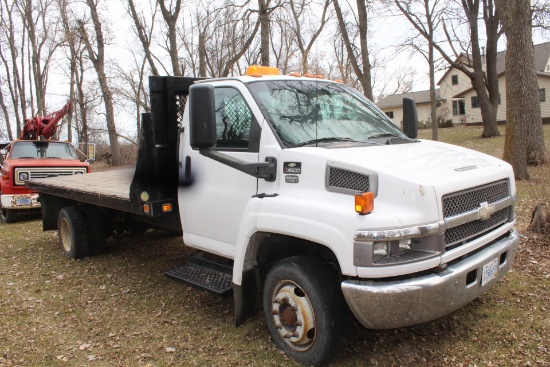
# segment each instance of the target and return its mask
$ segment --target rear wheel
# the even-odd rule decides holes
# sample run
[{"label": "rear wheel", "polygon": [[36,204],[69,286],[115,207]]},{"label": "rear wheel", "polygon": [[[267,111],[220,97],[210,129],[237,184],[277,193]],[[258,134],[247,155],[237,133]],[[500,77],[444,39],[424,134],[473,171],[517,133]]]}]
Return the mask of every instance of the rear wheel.
[{"label": "rear wheel", "polygon": [[88,256],[90,252],[88,241],[88,233],[85,218],[77,207],[66,207],[60,210],[58,220],[58,232],[60,244],[64,255],[69,258],[76,259],[82,258]]},{"label": "rear wheel", "polygon": [[301,363],[309,365],[319,366],[327,364],[345,344],[348,319],[348,314],[345,303],[340,287],[332,269],[315,259],[306,257],[293,257],[281,261],[273,266],[269,271],[265,282],[263,298],[264,311],[267,324],[275,344],[289,356]]}]

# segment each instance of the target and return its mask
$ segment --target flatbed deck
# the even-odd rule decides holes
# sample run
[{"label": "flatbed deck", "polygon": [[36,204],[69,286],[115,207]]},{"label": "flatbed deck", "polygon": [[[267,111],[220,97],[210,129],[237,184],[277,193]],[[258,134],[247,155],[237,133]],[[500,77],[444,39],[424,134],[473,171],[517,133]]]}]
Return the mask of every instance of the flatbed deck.
[{"label": "flatbed deck", "polygon": [[83,175],[79,175],[49,178],[29,181],[26,185],[31,189],[43,193],[90,204],[99,205],[110,208],[135,213],[141,213],[141,205],[130,202],[130,188],[134,175],[135,168],[123,169],[91,173]]}]

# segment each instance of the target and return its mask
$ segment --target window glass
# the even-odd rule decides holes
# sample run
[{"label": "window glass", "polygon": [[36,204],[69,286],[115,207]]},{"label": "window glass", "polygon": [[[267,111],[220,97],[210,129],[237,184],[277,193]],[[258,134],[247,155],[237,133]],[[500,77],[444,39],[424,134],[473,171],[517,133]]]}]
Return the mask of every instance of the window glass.
[{"label": "window glass", "polygon": [[543,89],[539,89],[539,98],[540,102],[545,102],[545,88],[541,88]]},{"label": "window glass", "polygon": [[463,100],[454,100],[453,103],[453,115],[457,116],[458,115],[464,115],[465,113],[465,101]]},{"label": "window glass", "polygon": [[26,158],[48,158],[71,159],[77,159],[78,157],[72,145],[64,142],[32,141],[22,141],[14,144],[11,151],[11,158],[15,159]]},{"label": "window glass", "polygon": [[458,83],[458,75],[452,75],[452,85],[457,85]]},{"label": "window glass", "polygon": [[320,81],[287,80],[275,81],[257,82],[247,85],[284,145],[290,147],[301,145],[315,140],[336,138],[357,141],[365,141],[378,135],[392,135],[404,137],[402,133],[385,114],[363,96],[345,85]]},{"label": "window glass", "polygon": [[477,108],[481,107],[479,105],[478,97],[476,96],[472,96],[471,98],[471,102],[472,108]]},{"label": "window glass", "polygon": [[233,88],[227,87],[225,88],[218,88],[214,89],[215,97],[216,125],[217,144],[215,148],[234,148],[238,149],[243,148],[248,148],[250,131],[252,120],[252,114],[249,108],[240,92]]},{"label": "window glass", "polygon": [[389,111],[384,113],[391,119],[395,118],[394,117],[394,113],[393,111]]}]

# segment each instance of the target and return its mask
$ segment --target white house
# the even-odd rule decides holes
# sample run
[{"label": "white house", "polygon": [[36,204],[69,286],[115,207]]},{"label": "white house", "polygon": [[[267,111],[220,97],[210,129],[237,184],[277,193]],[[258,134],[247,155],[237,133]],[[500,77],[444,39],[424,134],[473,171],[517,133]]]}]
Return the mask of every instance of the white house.
[{"label": "white house", "polygon": [[[482,124],[481,113],[477,99],[477,94],[473,88],[469,78],[462,72],[451,66],[439,81],[438,87],[440,105],[438,109],[438,119],[443,120],[451,119],[454,124]],[[550,95],[546,95],[550,90],[550,42],[534,45],[535,64],[537,75],[543,122],[550,123]],[[379,101],[377,105],[387,114],[392,114],[396,117],[392,120],[399,125],[402,118],[402,97],[414,97],[417,102],[419,122],[427,113],[420,111],[426,109],[429,117],[429,91],[421,91],[397,95],[389,96]],[[500,123],[504,123],[506,119],[505,51],[497,53],[497,69],[500,99],[496,120]],[[415,96],[423,97],[416,99]]]}]

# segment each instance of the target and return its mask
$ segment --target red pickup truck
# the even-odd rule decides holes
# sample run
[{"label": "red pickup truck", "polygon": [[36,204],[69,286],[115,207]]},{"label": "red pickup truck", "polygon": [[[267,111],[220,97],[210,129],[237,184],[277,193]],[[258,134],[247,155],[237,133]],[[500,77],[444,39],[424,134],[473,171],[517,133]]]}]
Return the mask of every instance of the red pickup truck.
[{"label": "red pickup truck", "polygon": [[37,193],[26,188],[26,182],[32,179],[89,173],[90,169],[88,162],[81,162],[73,145],[68,142],[44,140],[17,140],[4,147],[1,152],[0,166],[1,170],[0,189],[0,222],[11,223],[16,221],[18,212],[41,208]]}]

